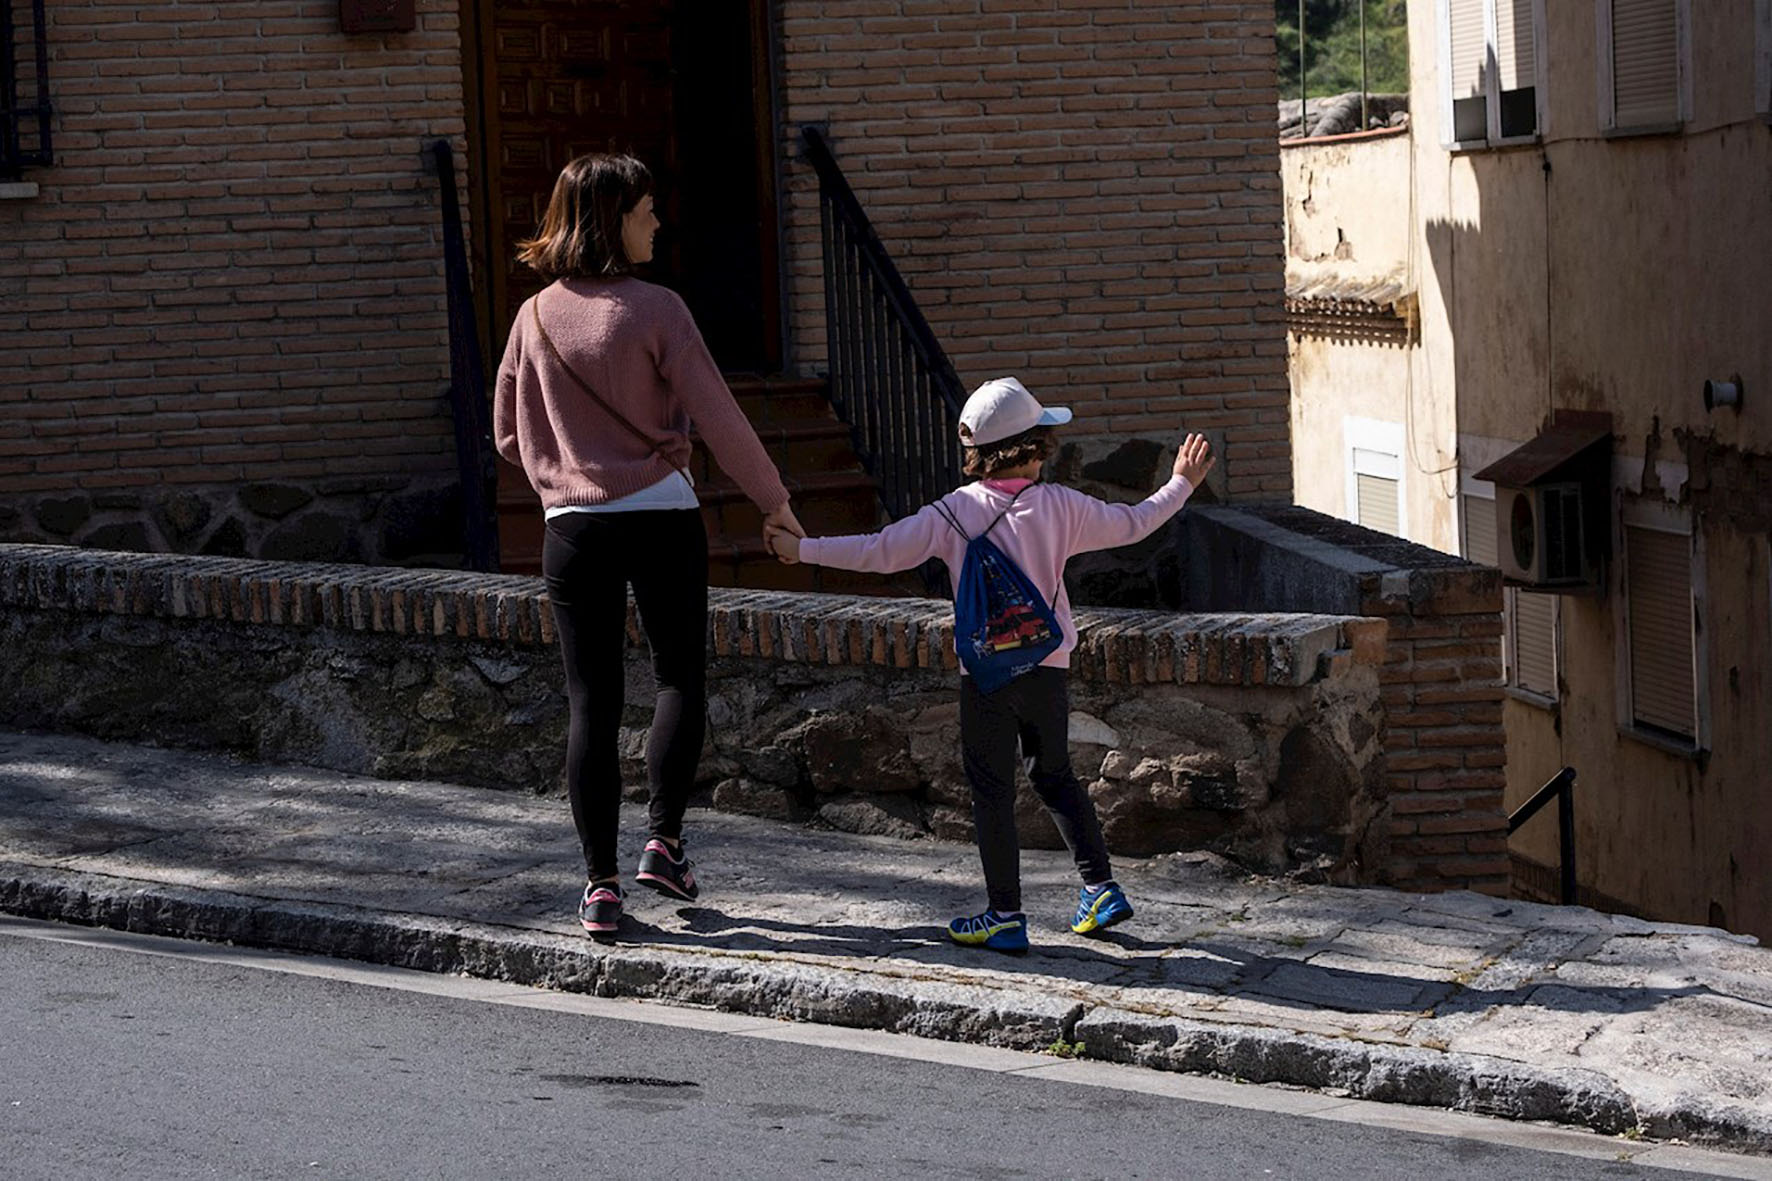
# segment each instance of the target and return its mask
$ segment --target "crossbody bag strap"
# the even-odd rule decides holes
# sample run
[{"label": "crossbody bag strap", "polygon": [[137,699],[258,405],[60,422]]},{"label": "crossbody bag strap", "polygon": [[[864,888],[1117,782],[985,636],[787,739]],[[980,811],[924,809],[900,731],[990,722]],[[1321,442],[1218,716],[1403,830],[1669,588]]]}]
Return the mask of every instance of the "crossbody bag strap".
[{"label": "crossbody bag strap", "polygon": [[566,361],[543,326],[539,311],[539,294],[530,301],[536,330],[556,363],[589,396],[605,411],[614,418],[626,429],[672,466],[674,470],[682,470],[664,452],[658,443],[602,398]]},{"label": "crossbody bag strap", "polygon": [[959,535],[969,543],[972,539],[959,524],[957,518],[950,507],[938,499],[931,504],[936,510]]},{"label": "crossbody bag strap", "polygon": [[988,535],[1006,516],[1020,495],[1033,485],[1029,484],[1018,490],[1011,497],[1010,501],[991,523],[978,536],[982,537]]}]

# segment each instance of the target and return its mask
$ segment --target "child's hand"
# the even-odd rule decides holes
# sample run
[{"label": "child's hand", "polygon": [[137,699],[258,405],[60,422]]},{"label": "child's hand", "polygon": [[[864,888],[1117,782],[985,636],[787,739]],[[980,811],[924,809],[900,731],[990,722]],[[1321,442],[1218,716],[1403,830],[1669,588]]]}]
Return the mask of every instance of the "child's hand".
[{"label": "child's hand", "polygon": [[1200,487],[1206,475],[1216,463],[1216,457],[1210,454],[1210,447],[1205,437],[1197,433],[1190,433],[1179,448],[1173,467],[1173,474],[1187,479],[1194,488]]},{"label": "child's hand", "polygon": [[785,529],[774,525],[766,525],[764,533],[765,546],[784,564],[797,564],[799,560],[801,538]]}]

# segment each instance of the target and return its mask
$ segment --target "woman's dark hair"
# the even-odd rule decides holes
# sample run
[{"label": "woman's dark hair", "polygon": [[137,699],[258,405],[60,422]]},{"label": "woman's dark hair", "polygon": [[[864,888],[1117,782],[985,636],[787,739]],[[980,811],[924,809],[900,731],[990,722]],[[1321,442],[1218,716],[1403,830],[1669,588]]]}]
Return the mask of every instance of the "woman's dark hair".
[{"label": "woman's dark hair", "polygon": [[1055,445],[1054,427],[1037,427],[996,442],[980,446],[963,446],[963,473],[973,479],[989,478],[999,472],[1015,468],[1034,460],[1048,460],[1051,456]]},{"label": "woman's dark hair", "polygon": [[547,279],[620,276],[630,272],[634,264],[626,255],[622,234],[622,219],[653,191],[653,180],[646,166],[630,155],[588,154],[573,159],[559,173],[537,236],[518,243],[518,259]]}]

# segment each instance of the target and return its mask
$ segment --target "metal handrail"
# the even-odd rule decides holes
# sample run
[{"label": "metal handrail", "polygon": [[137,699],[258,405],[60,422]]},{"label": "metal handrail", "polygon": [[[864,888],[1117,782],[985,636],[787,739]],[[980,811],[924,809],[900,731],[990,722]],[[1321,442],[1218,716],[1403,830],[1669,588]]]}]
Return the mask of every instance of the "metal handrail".
[{"label": "metal handrail", "polygon": [[[20,78],[17,55],[19,45],[12,2],[0,3],[0,180],[17,180],[26,166],[42,166],[52,163],[51,110],[48,95],[48,60],[44,0],[31,0],[34,57],[34,99],[21,105],[18,93]],[[34,119],[35,148],[25,149],[25,124]]]},{"label": "metal handrail", "polygon": [[1558,802],[1560,875],[1560,895],[1563,905],[1572,905],[1576,902],[1577,892],[1574,840],[1573,791],[1576,780],[1576,769],[1566,766],[1508,817],[1508,832],[1510,836],[1555,797]]},{"label": "metal handrail", "polygon": [[450,351],[450,397],[462,498],[464,554],[469,570],[492,571],[497,569],[496,525],[488,492],[495,478],[484,366],[480,351],[462,219],[455,178],[452,147],[447,139],[438,139],[430,145],[441,190]]},{"label": "metal handrail", "polygon": [[858,456],[880,485],[882,501],[892,518],[905,517],[962,482],[957,428],[965,389],[881,241],[819,129],[810,125],[800,128],[805,154],[819,176],[821,227],[830,390],[834,406],[851,427]]}]

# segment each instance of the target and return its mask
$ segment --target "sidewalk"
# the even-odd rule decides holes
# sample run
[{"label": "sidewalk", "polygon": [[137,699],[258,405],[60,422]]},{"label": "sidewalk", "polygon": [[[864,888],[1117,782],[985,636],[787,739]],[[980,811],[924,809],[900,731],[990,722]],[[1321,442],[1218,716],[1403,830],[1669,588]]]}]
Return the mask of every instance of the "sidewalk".
[{"label": "sidewalk", "polygon": [[[815,831],[732,815],[692,811],[690,833],[704,896],[687,906],[636,890],[622,941],[600,945],[581,936],[572,913],[583,874],[564,801],[429,782],[388,782],[82,738],[0,732],[0,911],[41,918],[289,949],[525,983],[1027,1049],[1074,1043],[1086,1057],[1325,1089],[1340,1094],[1772,1152],[1772,950],[1722,932],[1458,893],[1428,896],[1246,879],[1207,857],[1163,856],[1118,867],[1139,916],[1097,940],[1068,933],[1075,878],[1064,854],[1024,852],[1025,891],[1036,949],[1019,960],[953,947],[942,930],[948,918],[982,904],[976,855],[969,846]],[[628,809],[623,861],[638,857],[641,812]]]}]

